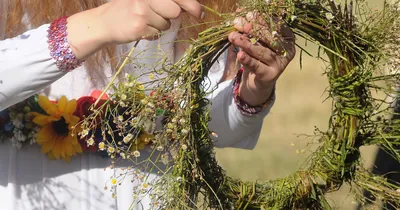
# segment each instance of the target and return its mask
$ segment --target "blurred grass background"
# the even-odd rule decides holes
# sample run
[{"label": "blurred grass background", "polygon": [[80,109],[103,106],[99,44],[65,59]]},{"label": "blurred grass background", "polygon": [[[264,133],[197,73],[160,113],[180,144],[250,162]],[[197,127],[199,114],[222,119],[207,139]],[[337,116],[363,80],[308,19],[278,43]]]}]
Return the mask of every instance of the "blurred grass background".
[{"label": "blurred grass background", "polygon": [[[255,149],[251,151],[236,149],[217,149],[217,157],[220,163],[230,176],[250,181],[274,179],[288,175],[301,167],[305,160],[317,146],[316,144],[308,145],[313,140],[299,134],[305,134],[312,135],[314,130],[315,126],[324,132],[327,128],[331,109],[331,100],[324,101],[328,95],[323,91],[328,87],[328,83],[324,73],[324,63],[303,53],[303,68],[300,70],[300,50],[297,50],[297,55],[288,67],[277,83],[277,88],[276,92],[277,98],[275,104],[270,113],[265,119],[262,131],[257,145]],[[355,209],[356,206],[351,195],[349,195],[350,189],[348,186],[344,186],[340,191],[328,195],[330,201],[332,205],[333,209],[348,210]],[[363,161],[367,167],[371,167],[376,153],[376,147],[370,147],[366,148],[362,148],[362,155]],[[368,0],[369,7],[376,9],[381,9],[383,4],[383,0]],[[316,47],[308,44],[307,48],[316,55]],[[298,44],[304,44],[304,41],[298,40]]]}]

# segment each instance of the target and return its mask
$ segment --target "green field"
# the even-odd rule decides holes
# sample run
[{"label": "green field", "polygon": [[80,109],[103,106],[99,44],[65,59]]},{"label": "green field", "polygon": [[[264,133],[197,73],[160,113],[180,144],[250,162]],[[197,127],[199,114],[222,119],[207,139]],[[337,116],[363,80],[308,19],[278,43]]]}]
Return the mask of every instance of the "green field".
[{"label": "green field", "polygon": [[[326,130],[332,102],[328,101],[323,102],[327,95],[324,91],[328,84],[323,72],[324,66],[323,62],[307,56],[303,56],[303,67],[300,71],[299,58],[299,52],[286,71],[281,77],[277,85],[277,99],[271,112],[264,121],[263,129],[258,144],[254,150],[248,151],[237,149],[217,149],[217,156],[220,163],[227,171],[230,176],[246,180],[273,179],[285,176],[293,172],[300,167],[316,145],[307,146],[307,143],[311,143],[312,139],[300,135],[303,134],[313,134],[314,126],[316,126],[322,130]],[[334,209],[354,209],[355,205],[351,196],[349,196],[349,188],[345,186],[339,191],[330,195],[330,200]],[[371,167],[372,159],[376,152],[376,148],[362,148],[362,156],[367,166]],[[380,9],[384,0],[372,0],[368,2],[371,7]],[[309,46],[310,49],[315,51],[315,47]]]}]

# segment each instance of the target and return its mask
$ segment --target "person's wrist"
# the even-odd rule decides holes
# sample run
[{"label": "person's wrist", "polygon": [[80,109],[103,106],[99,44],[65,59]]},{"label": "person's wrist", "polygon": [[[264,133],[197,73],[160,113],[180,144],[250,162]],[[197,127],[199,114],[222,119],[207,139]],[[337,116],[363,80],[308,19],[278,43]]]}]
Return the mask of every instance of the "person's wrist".
[{"label": "person's wrist", "polygon": [[[261,112],[273,102],[274,98],[275,83],[271,81],[273,83],[262,83],[263,88],[255,86],[255,78],[249,78],[249,74],[244,72],[243,68],[238,71],[238,72],[234,80],[233,85],[233,98],[237,107],[242,114],[249,116],[253,116]],[[255,75],[250,75],[251,77]]]},{"label": "person's wrist", "polygon": [[257,84],[256,80],[254,84],[248,84],[251,83],[247,80],[242,80],[239,87],[239,96],[243,101],[252,106],[259,106],[265,103],[270,99],[273,93],[275,87],[276,81],[277,80],[273,80],[268,82],[261,82],[261,81]]},{"label": "person's wrist", "polygon": [[113,41],[107,36],[107,31],[102,21],[101,15],[104,5],[93,9],[78,13],[68,17],[67,22],[68,22],[67,27],[68,34],[67,38],[74,53],[78,60],[84,60],[88,57],[96,52]]},{"label": "person's wrist", "polygon": [[96,35],[96,39],[104,46],[112,44],[116,44],[116,39],[110,33],[110,28],[106,26],[109,25],[108,23],[110,20],[107,14],[108,7],[110,6],[110,2],[108,2],[98,7],[93,9],[92,14],[93,19],[94,17],[93,23],[96,27],[98,29],[98,33]]}]

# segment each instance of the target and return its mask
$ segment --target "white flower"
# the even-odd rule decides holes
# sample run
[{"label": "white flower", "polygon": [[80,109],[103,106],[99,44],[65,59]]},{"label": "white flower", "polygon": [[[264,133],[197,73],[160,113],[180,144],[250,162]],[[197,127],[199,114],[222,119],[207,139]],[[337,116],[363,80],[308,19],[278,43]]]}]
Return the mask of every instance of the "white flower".
[{"label": "white flower", "polygon": [[21,120],[17,118],[16,118],[12,120],[12,124],[17,128],[20,129],[24,128],[24,126]]},{"label": "white flower", "polygon": [[181,132],[184,136],[185,135],[189,133],[190,132],[186,129],[182,129]]},{"label": "white flower", "polygon": [[186,120],[182,118],[182,119],[179,120],[180,124],[182,124],[186,123]]},{"label": "white flower", "polygon": [[153,103],[149,102],[147,105],[148,107],[153,108],[155,107]]},{"label": "white flower", "polygon": [[88,140],[87,141],[87,145],[90,146],[94,145],[95,141],[94,141],[93,137]]},{"label": "white flower", "polygon": [[184,144],[180,147],[185,151],[187,150],[187,146],[188,145]]},{"label": "white flower", "polygon": [[295,21],[293,20],[297,19],[297,16],[293,15],[291,17],[291,21]]},{"label": "white flower", "polygon": [[21,149],[22,147],[22,143],[16,139],[14,138],[10,141],[12,141],[12,145],[18,149]]},{"label": "white flower", "polygon": [[328,12],[326,13],[325,14],[326,18],[330,21],[335,17],[331,14],[333,13]]},{"label": "white flower", "polygon": [[29,144],[32,145],[36,143],[36,137],[31,137],[33,138],[30,138]]},{"label": "white flower", "polygon": [[167,165],[169,162],[169,158],[167,154],[162,154],[161,157],[161,162],[165,165]]},{"label": "white flower", "polygon": [[122,115],[118,116],[118,121],[122,122],[124,119]]},{"label": "white flower", "polygon": [[22,142],[26,141],[27,140],[27,136],[23,134],[21,130],[14,129],[13,131],[14,135],[14,137],[17,141]]},{"label": "white flower", "polygon": [[130,132],[128,135],[123,138],[124,143],[128,143],[132,140],[133,136]]},{"label": "white flower", "polygon": [[145,105],[149,102],[145,99],[142,99],[140,102]]},{"label": "white flower", "polygon": [[84,129],[81,133],[81,136],[82,138],[87,136],[89,134],[89,130],[88,129]]},{"label": "white flower", "polygon": [[108,147],[108,150],[107,148],[108,153],[114,153],[115,151],[114,147],[110,147],[112,146]]},{"label": "white flower", "polygon": [[153,134],[154,132],[156,127],[156,123],[154,121],[150,120],[146,120],[143,125],[143,130],[149,134]]},{"label": "white flower", "polygon": [[139,118],[135,117],[133,119],[132,117],[131,123],[130,121],[131,126],[136,127],[138,124],[138,119]]},{"label": "white flower", "polygon": [[32,131],[28,134],[29,144],[31,145],[35,143],[36,143],[36,136],[37,132],[36,131]]},{"label": "white flower", "polygon": [[99,150],[104,151],[105,149],[105,143],[104,142],[100,142],[98,146],[99,148]]},{"label": "white flower", "polygon": [[140,152],[137,150],[133,152],[133,154],[136,158],[140,157]]}]

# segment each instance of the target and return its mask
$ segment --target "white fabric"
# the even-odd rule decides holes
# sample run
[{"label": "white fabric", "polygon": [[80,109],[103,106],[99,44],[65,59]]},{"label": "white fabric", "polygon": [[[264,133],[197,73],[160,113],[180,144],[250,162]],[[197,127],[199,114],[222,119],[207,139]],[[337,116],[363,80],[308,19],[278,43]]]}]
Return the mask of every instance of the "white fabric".
[{"label": "white fabric", "polygon": [[[90,210],[99,209],[128,209],[133,201],[132,194],[132,188],[135,184],[126,179],[123,185],[118,188],[118,193],[115,199],[111,197],[110,191],[103,189],[106,182],[113,174],[121,172],[118,168],[105,170],[103,169],[110,165],[110,160],[93,155],[86,154],[73,157],[70,163],[59,160],[52,161],[42,154],[38,145],[23,148],[19,150],[11,146],[10,140],[0,144],[0,209],[14,210],[49,209],[86,209]],[[64,95],[69,99],[89,95],[93,89],[103,89],[112,73],[109,69],[104,72],[88,72],[82,67],[70,73],[66,74],[58,70],[47,49],[46,37],[48,25],[43,25],[37,29],[29,31],[15,38],[0,41],[0,111],[20,101],[39,91],[55,100]],[[269,111],[270,107],[256,117],[250,117],[242,115],[234,103],[232,95],[232,81],[227,81],[220,84],[210,97],[212,101],[210,129],[218,133],[218,138],[214,138],[216,146],[252,149],[255,145],[259,136],[263,119]],[[137,57],[138,62],[149,64],[154,63],[154,57],[159,53],[166,53],[173,59],[173,43],[180,22],[174,20],[172,27],[159,41],[141,41],[136,52],[145,52]],[[210,89],[216,87],[223,73],[225,64],[223,55],[210,71],[209,76]],[[133,209],[148,209],[150,200],[146,197]],[[133,67],[129,72],[135,72]],[[123,167],[124,162],[118,166]],[[163,43],[160,47],[157,43]]]}]

